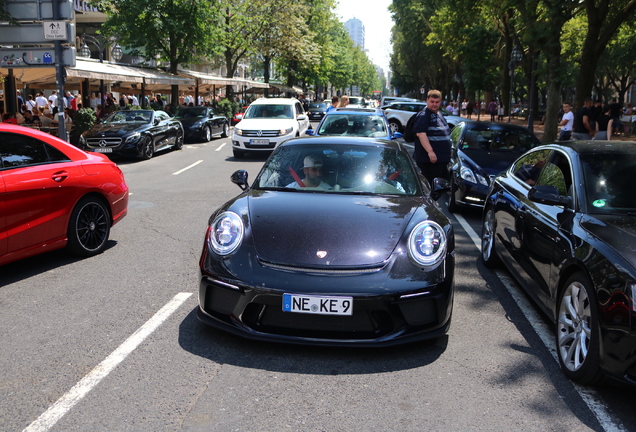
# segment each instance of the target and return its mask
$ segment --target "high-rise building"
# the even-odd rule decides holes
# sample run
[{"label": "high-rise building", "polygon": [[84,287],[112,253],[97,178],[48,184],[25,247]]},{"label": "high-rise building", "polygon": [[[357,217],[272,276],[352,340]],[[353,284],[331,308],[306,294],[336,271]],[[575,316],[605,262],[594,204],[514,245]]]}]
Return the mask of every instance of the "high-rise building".
[{"label": "high-rise building", "polygon": [[359,46],[364,50],[365,42],[365,28],[361,21],[356,18],[352,18],[345,22],[345,27],[349,35],[355,44]]}]

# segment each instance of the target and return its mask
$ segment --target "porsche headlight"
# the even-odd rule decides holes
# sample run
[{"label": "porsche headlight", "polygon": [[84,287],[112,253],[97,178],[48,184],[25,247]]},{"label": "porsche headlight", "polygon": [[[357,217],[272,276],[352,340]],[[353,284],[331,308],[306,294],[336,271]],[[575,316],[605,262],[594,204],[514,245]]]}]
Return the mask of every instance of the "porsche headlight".
[{"label": "porsche headlight", "polygon": [[240,245],[242,241],[244,232],[244,226],[241,218],[235,213],[226,211],[216,217],[208,229],[208,244],[218,255],[228,255],[237,249]]},{"label": "porsche headlight", "polygon": [[447,241],[445,232],[441,226],[435,222],[431,221],[424,221],[415,226],[410,235],[408,242],[410,255],[418,264],[428,267],[435,266],[445,258],[446,248]]},{"label": "porsche headlight", "polygon": [[198,130],[201,129],[202,125],[202,123],[200,122],[196,122],[190,126],[190,129],[194,130]]},{"label": "porsche headlight", "polygon": [[139,132],[137,132],[131,135],[126,138],[125,143],[129,143],[138,141],[140,139],[141,135]]}]

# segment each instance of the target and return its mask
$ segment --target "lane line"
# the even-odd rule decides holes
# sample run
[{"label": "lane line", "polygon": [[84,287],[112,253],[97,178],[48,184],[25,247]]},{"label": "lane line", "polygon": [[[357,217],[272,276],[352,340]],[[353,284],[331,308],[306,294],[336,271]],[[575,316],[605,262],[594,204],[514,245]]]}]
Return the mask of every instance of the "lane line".
[{"label": "lane line", "polygon": [[186,301],[193,294],[184,292],[178,294],[164,306],[152,317],[88,374],[52,405],[37,419],[26,428],[22,432],[44,432],[49,430],[87,394],[97,385],[113,370]]},{"label": "lane line", "polygon": [[217,151],[217,152],[221,150],[227,143],[223,143],[216,149],[214,150]]},{"label": "lane line", "polygon": [[[554,347],[554,335],[551,329],[545,323],[543,319],[512,278],[502,270],[495,270],[496,274],[520,308],[522,312],[546,347],[551,354],[555,361],[559,364],[556,350]],[[575,389],[606,432],[627,432],[623,425],[615,420],[610,414],[606,406],[597,392],[591,388],[582,386],[574,382],[571,382]],[[458,214],[453,214],[463,228],[474,243],[478,250],[481,252],[481,239],[469,224],[464,217]]]},{"label": "lane line", "polygon": [[178,175],[183,172],[203,162],[203,160],[200,160],[196,162],[172,174],[173,175]]}]

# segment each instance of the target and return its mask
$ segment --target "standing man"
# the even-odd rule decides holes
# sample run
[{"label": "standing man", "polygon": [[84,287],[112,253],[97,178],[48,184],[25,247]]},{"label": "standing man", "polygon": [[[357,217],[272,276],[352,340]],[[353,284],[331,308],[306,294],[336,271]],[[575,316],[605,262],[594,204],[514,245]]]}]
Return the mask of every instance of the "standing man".
[{"label": "standing man", "polygon": [[45,98],[43,93],[38,92],[37,95],[35,102],[37,107],[48,107],[48,100]]},{"label": "standing man", "polygon": [[50,106],[49,104],[49,108],[52,110],[55,107],[57,106],[57,92],[54,90],[51,95],[48,99]]},{"label": "standing man", "polygon": [[562,119],[560,123],[561,129],[558,140],[561,141],[566,141],[571,139],[572,131],[574,120],[574,116],[571,110],[571,106],[569,102],[565,102],[562,107],[564,112]]},{"label": "standing man", "polygon": [[418,113],[414,123],[413,130],[416,135],[414,146],[414,159],[417,165],[432,187],[434,178],[439,177],[449,180],[449,175],[448,164],[450,161],[451,153],[450,130],[444,116],[439,113],[441,102],[441,92],[438,90],[430,90],[427,95],[427,104],[426,108]]},{"label": "standing man", "polygon": [[496,101],[493,99],[488,106],[488,109],[490,114],[491,120],[490,119],[491,122],[495,122],[495,115],[497,115],[497,110],[498,106]]},{"label": "standing man", "polygon": [[326,110],[326,112],[329,112],[334,109],[337,108],[339,101],[339,97],[336,95],[335,94],[332,98],[332,103]]},{"label": "standing man", "polygon": [[574,120],[573,133],[573,138],[576,140],[591,140],[595,133],[595,130],[593,130],[591,124],[590,119],[592,115],[591,107],[592,105],[592,100],[589,96],[584,99],[584,106],[578,109],[575,116]]}]

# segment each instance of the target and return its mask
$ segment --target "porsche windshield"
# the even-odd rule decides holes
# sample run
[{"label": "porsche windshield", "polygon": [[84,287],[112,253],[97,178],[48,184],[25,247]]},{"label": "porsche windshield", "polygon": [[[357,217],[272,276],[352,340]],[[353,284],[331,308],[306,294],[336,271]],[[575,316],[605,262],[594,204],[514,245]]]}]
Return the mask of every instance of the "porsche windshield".
[{"label": "porsche windshield", "polygon": [[152,111],[147,111],[137,110],[125,111],[123,110],[114,112],[104,119],[102,123],[106,124],[111,123],[131,123],[135,122],[142,123],[149,123],[152,117]]},{"label": "porsche windshield", "polygon": [[420,195],[421,191],[417,177],[406,153],[394,149],[371,146],[361,146],[342,144],[320,146],[308,145],[285,146],[278,149],[271,157],[263,168],[255,183],[257,189],[266,189],[351,194],[412,195]]}]

